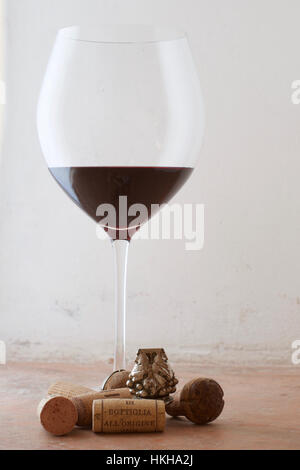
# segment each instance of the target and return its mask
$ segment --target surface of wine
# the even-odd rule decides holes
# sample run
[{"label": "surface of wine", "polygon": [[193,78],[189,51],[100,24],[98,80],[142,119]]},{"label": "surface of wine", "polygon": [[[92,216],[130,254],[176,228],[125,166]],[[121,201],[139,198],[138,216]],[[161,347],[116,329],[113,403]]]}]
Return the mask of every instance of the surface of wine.
[{"label": "surface of wine", "polygon": [[[108,234],[115,239],[121,238],[130,239],[135,230],[128,230],[129,224],[133,223],[138,214],[126,217],[126,221],[119,216],[120,206],[120,196],[127,196],[127,208],[135,204],[143,204],[147,209],[147,214],[142,214],[139,225],[147,221],[151,214],[151,205],[167,203],[183,185],[191,174],[194,169],[179,167],[57,167],[48,168],[54,178],[75,203],[97,222],[104,220],[104,216],[96,216],[97,208],[102,204],[111,204],[116,211],[116,218],[115,227],[109,227],[115,230],[107,230]],[[119,236],[122,230],[122,237]]]}]

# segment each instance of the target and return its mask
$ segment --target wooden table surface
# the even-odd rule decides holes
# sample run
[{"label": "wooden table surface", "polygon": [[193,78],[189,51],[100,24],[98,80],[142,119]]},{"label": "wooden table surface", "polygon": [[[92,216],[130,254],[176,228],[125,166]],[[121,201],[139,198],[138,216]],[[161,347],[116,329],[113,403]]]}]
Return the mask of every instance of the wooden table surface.
[{"label": "wooden table surface", "polygon": [[0,366],[0,449],[12,450],[18,449],[23,450],[33,449],[88,450],[92,449],[115,450],[121,449],[136,450],[182,449],[186,450],[205,449],[300,449],[300,367],[264,369],[220,368],[179,365],[173,366],[181,385],[190,379],[199,376],[211,377],[218,381],[225,391],[225,411],[215,423],[205,426],[194,425],[184,418],[167,418],[165,433],[149,434],[117,434],[111,435],[95,434],[89,430],[77,428],[68,436],[55,437],[46,433],[39,423],[36,412],[37,404],[45,395],[49,385],[59,380],[65,380],[92,387],[100,386],[103,380],[111,370],[111,366],[103,363],[91,364],[10,363],[5,366]]}]

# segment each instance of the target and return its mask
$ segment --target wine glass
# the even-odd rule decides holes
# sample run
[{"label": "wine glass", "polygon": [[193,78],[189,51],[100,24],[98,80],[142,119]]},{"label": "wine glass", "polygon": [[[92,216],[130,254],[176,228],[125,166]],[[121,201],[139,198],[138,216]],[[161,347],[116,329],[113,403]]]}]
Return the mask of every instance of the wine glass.
[{"label": "wine glass", "polygon": [[[114,370],[126,369],[125,349],[126,281],[128,247],[132,237],[141,224],[149,219],[151,206],[167,203],[186,181],[191,174],[198,158],[204,129],[204,111],[200,86],[196,70],[185,34],[165,28],[157,28],[149,26],[128,25],[124,26],[103,26],[97,28],[76,26],[59,30],[45,76],[38,105],[38,130],[41,146],[51,174],[68,196],[85,212],[104,227],[112,241],[115,259],[116,287],[115,313],[116,317]],[[140,208],[137,203],[146,209],[134,211],[141,217],[135,225],[132,213],[127,218],[126,207]],[[115,211],[114,218],[106,219],[111,206]],[[128,205],[123,207],[124,198]]]}]

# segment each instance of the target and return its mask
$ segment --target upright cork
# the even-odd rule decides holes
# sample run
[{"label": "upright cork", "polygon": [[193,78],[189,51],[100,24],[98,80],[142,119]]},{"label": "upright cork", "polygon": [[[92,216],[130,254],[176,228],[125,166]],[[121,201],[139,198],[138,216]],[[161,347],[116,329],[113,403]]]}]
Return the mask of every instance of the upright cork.
[{"label": "upright cork", "polygon": [[76,407],[70,400],[64,397],[49,397],[41,401],[38,407],[38,414],[41,423],[45,430],[54,435],[58,436],[62,436],[67,434],[71,432],[75,425],[78,419],[78,415]]},{"label": "upright cork", "polygon": [[163,431],[165,427],[165,405],[162,400],[140,399],[131,400],[127,399],[111,399],[101,400],[102,399],[93,401],[92,428],[95,433],[136,433],[159,432]]},{"label": "upright cork", "polygon": [[102,391],[96,392],[92,392],[81,395],[71,398],[77,410],[78,414],[77,426],[92,426],[92,406],[94,400],[102,399],[103,400],[112,399],[114,400],[122,398],[131,398],[132,396],[128,388],[119,388],[121,389]]},{"label": "upright cork", "polygon": [[53,396],[61,396],[67,398],[72,398],[77,396],[80,395],[91,392],[94,392],[94,390],[90,388],[80,385],[78,385],[67,382],[61,381],[63,382],[56,382],[55,384],[51,385],[49,389],[48,390],[48,395]]}]

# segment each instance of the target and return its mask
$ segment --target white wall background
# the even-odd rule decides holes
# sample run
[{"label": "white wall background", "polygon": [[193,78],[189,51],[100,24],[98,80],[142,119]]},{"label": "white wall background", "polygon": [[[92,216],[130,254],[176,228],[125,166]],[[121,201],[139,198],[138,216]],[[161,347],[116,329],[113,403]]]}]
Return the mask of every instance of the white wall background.
[{"label": "white wall background", "polygon": [[4,66],[5,62],[4,58],[5,50],[5,19],[4,4],[3,0],[0,0],[0,150],[2,147],[3,130],[4,126],[3,121],[5,101],[5,79]]},{"label": "white wall background", "polygon": [[0,178],[0,339],[7,341],[9,358],[87,360],[106,359],[112,356],[113,320],[113,269],[110,243],[97,240],[93,223],[71,203],[50,178],[38,144],[35,120],[37,97],[50,51],[58,28],[77,23],[153,23],[179,25],[188,32],[201,79],[206,104],[207,126],[201,161],[193,177],[177,197],[176,201],[206,203],[206,239],[204,251],[187,253],[181,241],[137,241],[132,244],[129,261],[128,298],[128,354],[131,359],[139,346],[164,346],[172,359],[225,363],[229,362],[290,364],[291,342],[300,336],[300,137],[300,106],[291,105],[291,81],[300,78],[299,30],[300,0],[54,0],[7,0],[7,126]]}]

